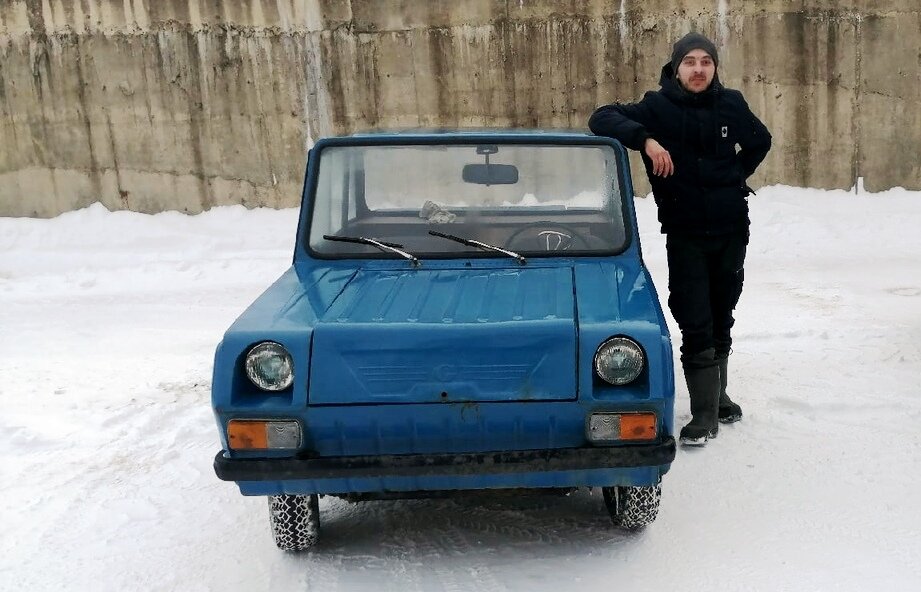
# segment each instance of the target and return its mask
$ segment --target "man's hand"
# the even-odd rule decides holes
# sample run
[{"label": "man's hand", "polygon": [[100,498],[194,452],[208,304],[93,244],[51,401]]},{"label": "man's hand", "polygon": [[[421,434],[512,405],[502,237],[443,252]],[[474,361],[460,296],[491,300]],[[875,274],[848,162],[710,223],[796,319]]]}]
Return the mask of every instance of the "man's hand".
[{"label": "man's hand", "polygon": [[668,177],[674,173],[674,165],[668,151],[661,146],[657,141],[651,138],[647,138],[644,145],[644,151],[653,163],[653,174],[657,176]]}]

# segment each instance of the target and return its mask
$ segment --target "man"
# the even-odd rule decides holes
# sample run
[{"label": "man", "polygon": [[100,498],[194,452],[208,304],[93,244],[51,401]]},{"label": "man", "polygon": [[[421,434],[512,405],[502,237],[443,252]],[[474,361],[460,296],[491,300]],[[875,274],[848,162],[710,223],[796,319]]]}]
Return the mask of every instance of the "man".
[{"label": "man", "polygon": [[746,183],[771,148],[771,136],[764,125],[751,111],[740,92],[722,87],[717,74],[718,56],[715,45],[702,35],[692,32],[675,43],[670,61],[662,69],[659,92],[647,92],[639,103],[607,105],[596,109],[588,124],[593,133],[617,139],[628,148],[640,151],[653,191],[666,244],[669,273],[669,307],[682,333],[681,360],[690,396],[692,419],[680,432],[681,444],[701,446],[717,435],[719,424],[741,420],[742,410],[726,394],[728,357],[732,341],[729,333],[734,322],[732,314],[742,290],[744,259],[749,233],[747,196],[753,192]]}]

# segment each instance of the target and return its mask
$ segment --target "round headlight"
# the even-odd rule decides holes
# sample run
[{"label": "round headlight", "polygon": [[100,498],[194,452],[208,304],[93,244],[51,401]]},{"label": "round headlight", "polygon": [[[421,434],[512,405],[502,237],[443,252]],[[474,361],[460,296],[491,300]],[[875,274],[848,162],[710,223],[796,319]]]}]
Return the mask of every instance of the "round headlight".
[{"label": "round headlight", "polygon": [[247,354],[245,362],[246,374],[255,386],[266,391],[280,391],[289,387],[293,381],[293,364],[291,356],[283,346],[274,342],[263,342],[251,348]]},{"label": "round headlight", "polygon": [[645,362],[643,351],[638,344],[629,338],[621,337],[614,337],[602,343],[597,350],[594,357],[594,367],[598,376],[607,382],[614,385],[625,385],[635,380],[642,372]]}]

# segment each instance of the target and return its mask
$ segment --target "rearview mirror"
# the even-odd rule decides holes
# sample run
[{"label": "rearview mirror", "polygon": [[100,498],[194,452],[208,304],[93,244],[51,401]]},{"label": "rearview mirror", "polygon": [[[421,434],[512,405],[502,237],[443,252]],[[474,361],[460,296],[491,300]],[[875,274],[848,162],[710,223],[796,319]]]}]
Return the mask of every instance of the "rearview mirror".
[{"label": "rearview mirror", "polygon": [[468,164],[463,167],[462,174],[462,178],[464,182],[484,185],[493,185],[516,184],[519,178],[518,168],[513,165],[495,164]]}]

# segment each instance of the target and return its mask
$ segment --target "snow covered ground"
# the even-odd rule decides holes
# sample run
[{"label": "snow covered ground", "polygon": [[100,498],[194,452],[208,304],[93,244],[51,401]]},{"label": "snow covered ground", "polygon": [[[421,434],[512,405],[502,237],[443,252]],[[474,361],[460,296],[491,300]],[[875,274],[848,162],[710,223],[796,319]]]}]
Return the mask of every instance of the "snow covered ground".
[{"label": "snow covered ground", "polygon": [[[289,264],[297,212],[220,208],[201,215],[110,213],[98,205],[50,220],[0,219],[0,590],[559,590],[585,586],[592,590],[918,590],[921,582],[921,193],[894,191],[873,195],[772,187],[752,198],[753,233],[737,324],[730,390],[747,415],[703,450],[681,450],[664,482],[662,509],[656,523],[637,536],[611,529],[599,494],[584,492],[565,498],[476,494],[455,500],[379,502],[355,505],[332,499],[321,500],[324,535],[318,551],[300,555],[283,554],[271,543],[265,498],[247,498],[215,477],[210,464],[219,444],[208,401],[213,348],[235,316]],[[664,246],[651,200],[637,200],[645,257],[665,294]],[[688,417],[687,393],[679,380],[678,423]]]}]

